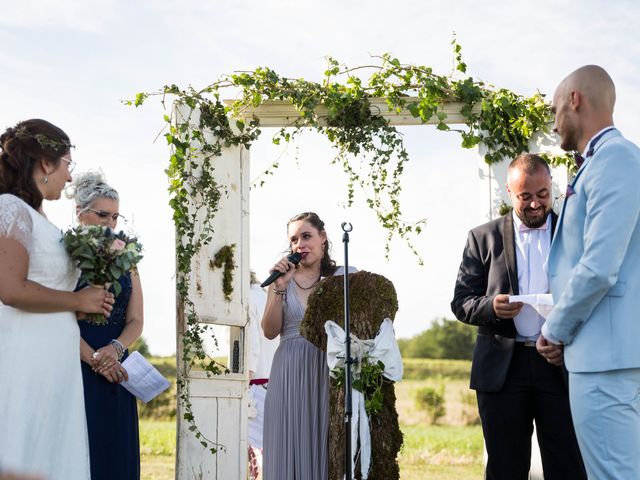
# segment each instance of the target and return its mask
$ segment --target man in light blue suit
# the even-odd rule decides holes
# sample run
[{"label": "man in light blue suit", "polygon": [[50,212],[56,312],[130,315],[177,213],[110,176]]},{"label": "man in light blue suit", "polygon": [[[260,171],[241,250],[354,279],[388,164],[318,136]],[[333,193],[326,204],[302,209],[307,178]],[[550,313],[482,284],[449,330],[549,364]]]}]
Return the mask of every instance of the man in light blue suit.
[{"label": "man in light blue suit", "polygon": [[548,268],[555,306],[542,329],[536,348],[550,361],[556,361],[564,348],[564,360],[569,372],[569,395],[575,429],[589,478],[596,480],[610,479],[625,480],[640,479],[640,150],[614,127],[612,117],[615,100],[615,87],[607,72],[600,67],[591,65],[576,70],[561,82],[554,95],[552,110],[555,114],[554,130],[561,137],[563,150],[581,152],[577,174],[569,186],[550,252]]}]

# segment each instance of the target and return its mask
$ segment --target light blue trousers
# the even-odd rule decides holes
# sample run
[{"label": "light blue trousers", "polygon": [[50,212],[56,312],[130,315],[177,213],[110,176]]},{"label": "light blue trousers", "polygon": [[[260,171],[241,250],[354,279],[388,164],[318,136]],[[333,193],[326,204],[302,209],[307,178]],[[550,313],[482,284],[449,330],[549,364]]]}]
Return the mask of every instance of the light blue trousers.
[{"label": "light blue trousers", "polygon": [[640,479],[640,369],[625,369],[605,372],[583,373],[570,373],[569,378],[570,405],[576,434],[589,479],[594,480],[625,480]]}]

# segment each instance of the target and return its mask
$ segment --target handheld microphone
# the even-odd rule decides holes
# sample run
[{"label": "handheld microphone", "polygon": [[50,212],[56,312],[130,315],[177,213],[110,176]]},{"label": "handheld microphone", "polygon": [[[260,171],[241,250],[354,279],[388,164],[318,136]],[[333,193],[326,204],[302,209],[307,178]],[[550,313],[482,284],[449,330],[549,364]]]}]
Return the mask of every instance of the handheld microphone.
[{"label": "handheld microphone", "polygon": [[[285,274],[275,269],[271,274],[260,286],[263,288],[271,284],[278,278]],[[287,256],[288,262],[289,261],[295,265],[298,265],[302,257],[298,251],[294,253]]]}]

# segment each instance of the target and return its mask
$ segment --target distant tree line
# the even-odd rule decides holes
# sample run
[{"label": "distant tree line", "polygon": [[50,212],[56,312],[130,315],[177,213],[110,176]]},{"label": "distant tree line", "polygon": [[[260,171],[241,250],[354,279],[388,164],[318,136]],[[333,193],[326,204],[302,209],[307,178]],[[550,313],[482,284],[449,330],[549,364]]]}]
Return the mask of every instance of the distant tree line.
[{"label": "distant tree line", "polygon": [[434,321],[428,329],[408,339],[399,339],[398,343],[403,358],[459,359],[464,360],[471,360],[475,341],[476,329],[455,320],[442,318]]},{"label": "distant tree line", "polygon": [[151,356],[148,344],[145,338],[141,336],[134,343],[129,349],[130,352],[137,351],[143,356],[148,358]]}]

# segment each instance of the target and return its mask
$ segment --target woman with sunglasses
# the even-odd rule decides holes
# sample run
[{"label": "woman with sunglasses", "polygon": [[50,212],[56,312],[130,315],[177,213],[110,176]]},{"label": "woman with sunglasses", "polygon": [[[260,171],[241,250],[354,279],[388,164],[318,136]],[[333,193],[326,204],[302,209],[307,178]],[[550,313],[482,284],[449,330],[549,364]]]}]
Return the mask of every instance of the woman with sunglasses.
[{"label": "woman with sunglasses", "polygon": [[99,313],[109,316],[112,309],[113,295],[104,290],[89,288],[74,292],[78,275],[61,242],[61,230],[46,219],[42,200],[58,200],[66,183],[71,181],[72,160],[70,138],[59,128],[44,120],[34,119],[21,122],[0,134],[0,457],[2,470],[44,476],[49,480],[87,480],[89,476],[89,459],[82,379],[79,363],[79,331],[74,312]]},{"label": "woman with sunglasses", "polygon": [[[139,480],[140,474],[138,420],[136,398],[119,384],[129,376],[121,363],[128,355],[127,349],[140,337],[143,327],[143,300],[141,284],[137,271],[130,271],[118,279],[122,290],[116,298],[112,314],[105,325],[92,325],[79,318],[81,336],[80,345],[90,452],[92,480]],[[120,218],[118,192],[105,182],[103,175],[97,172],[86,172],[77,176],[66,194],[75,201],[77,219],[83,225],[101,225],[115,229]]]}]

